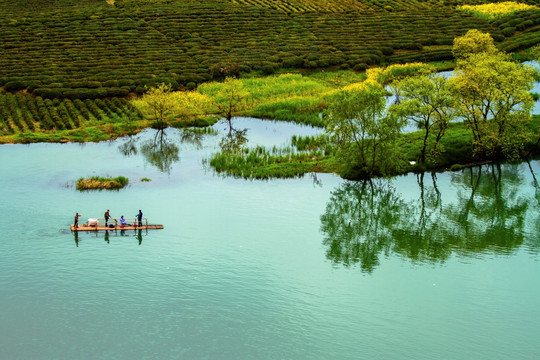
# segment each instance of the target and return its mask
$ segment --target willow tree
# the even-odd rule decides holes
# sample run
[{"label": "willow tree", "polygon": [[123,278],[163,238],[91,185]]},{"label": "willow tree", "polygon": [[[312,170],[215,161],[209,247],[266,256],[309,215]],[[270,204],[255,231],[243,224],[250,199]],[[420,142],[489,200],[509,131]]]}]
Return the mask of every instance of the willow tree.
[{"label": "willow tree", "polygon": [[451,90],[451,86],[446,78],[432,74],[423,74],[425,75],[414,76],[403,79],[396,85],[401,95],[401,101],[397,104],[392,105],[391,110],[398,116],[411,123],[415,124],[419,130],[423,131],[423,141],[419,161],[423,165],[426,161],[427,153],[434,159],[441,150],[440,141],[444,135],[450,121],[456,117],[455,104],[455,99]]},{"label": "willow tree", "polygon": [[341,91],[334,96],[327,110],[327,125],[326,130],[329,134],[332,142],[336,149],[336,156],[343,163],[342,176],[350,178],[365,178],[380,175],[386,175],[395,170],[398,165],[397,156],[394,145],[403,125],[401,120],[386,111],[386,92],[381,86],[370,84],[364,84],[363,86]]}]

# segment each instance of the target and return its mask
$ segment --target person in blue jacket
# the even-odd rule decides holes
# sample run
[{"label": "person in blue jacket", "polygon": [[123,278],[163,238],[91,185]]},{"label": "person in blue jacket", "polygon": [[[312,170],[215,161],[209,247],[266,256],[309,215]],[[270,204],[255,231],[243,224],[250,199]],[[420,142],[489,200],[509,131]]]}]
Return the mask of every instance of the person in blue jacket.
[{"label": "person in blue jacket", "polygon": [[139,210],[139,212],[136,216],[138,220],[138,226],[142,226],[142,222],[143,214],[141,210]]}]

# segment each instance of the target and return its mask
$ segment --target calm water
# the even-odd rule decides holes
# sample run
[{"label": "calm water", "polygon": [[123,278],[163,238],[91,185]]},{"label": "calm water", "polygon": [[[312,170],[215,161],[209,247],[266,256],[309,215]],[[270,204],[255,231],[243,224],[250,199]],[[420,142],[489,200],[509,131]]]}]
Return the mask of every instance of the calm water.
[{"label": "calm water", "polygon": [[[346,182],[329,173],[289,180],[253,181],[218,177],[201,161],[217,150],[221,134],[199,138],[168,129],[164,145],[153,147],[153,131],[147,131],[137,138],[97,144],[0,145],[1,232],[0,241],[0,359],[524,359],[540,358],[540,258],[539,253],[540,163],[476,168],[456,173],[413,175],[370,182]],[[67,228],[77,210],[84,218],[101,217],[107,208],[114,217],[133,217],[140,208],[151,222],[164,224],[164,231],[73,235]],[[247,135],[251,143],[284,144],[291,134],[315,134],[316,129],[250,119],[236,119],[236,127],[249,128]],[[78,178],[96,175],[127,176],[131,185],[118,192],[77,192],[72,185]]]}]

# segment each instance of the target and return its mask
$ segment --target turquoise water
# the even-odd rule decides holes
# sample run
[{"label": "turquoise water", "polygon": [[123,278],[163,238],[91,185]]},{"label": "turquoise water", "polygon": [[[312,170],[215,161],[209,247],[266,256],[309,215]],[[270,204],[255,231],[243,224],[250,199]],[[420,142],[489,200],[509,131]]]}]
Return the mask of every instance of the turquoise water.
[{"label": "turquoise water", "polygon": [[[416,359],[540,359],[540,286],[539,193],[540,162],[478,168],[454,173],[411,175],[368,183],[344,181],[329,173],[289,180],[251,181],[216,176],[202,161],[215,151],[225,125],[217,124],[220,135],[208,135],[197,141],[181,143],[182,133],[168,128],[165,147],[141,151],[141,145],[151,142],[155,133],[148,131],[132,141],[137,153],[125,157],[128,139],[96,144],[56,144],[4,145],[0,147],[1,230],[0,241],[0,359]],[[101,217],[107,208],[114,217],[134,217],[139,208],[151,222],[164,224],[165,229],[145,232],[71,234],[68,228],[77,210],[84,218]],[[247,128],[250,143],[284,144],[292,134],[309,135],[318,131],[307,127],[248,119],[235,119],[236,127]],[[79,176],[127,176],[131,184],[120,192],[79,192],[72,187]]]}]

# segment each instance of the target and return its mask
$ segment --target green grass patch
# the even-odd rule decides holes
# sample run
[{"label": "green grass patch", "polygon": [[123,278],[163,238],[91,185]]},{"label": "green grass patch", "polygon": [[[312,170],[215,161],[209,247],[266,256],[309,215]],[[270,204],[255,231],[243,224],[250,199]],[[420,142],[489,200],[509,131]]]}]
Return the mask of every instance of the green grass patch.
[{"label": "green grass patch", "polygon": [[288,121],[315,126],[323,127],[324,123],[322,118],[320,115],[326,104],[322,99],[314,97],[308,97],[304,98],[298,97],[293,98],[279,99],[260,104],[246,113],[246,115],[259,118],[261,118]]}]

